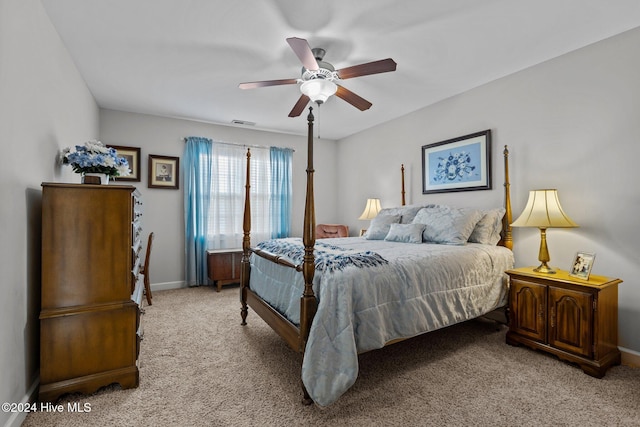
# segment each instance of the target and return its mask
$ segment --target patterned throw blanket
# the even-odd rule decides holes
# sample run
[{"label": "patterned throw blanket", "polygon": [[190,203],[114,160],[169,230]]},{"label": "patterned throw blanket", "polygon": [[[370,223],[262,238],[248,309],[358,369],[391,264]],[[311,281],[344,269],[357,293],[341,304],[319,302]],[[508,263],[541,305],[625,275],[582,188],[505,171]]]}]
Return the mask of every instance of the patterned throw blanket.
[{"label": "patterned throw blanket", "polygon": [[[314,251],[316,270],[329,272],[342,270],[349,266],[360,268],[370,267],[388,264],[388,261],[378,254],[371,251],[357,251],[347,249],[321,242],[316,241]],[[287,238],[283,239],[275,239],[262,242],[257,245],[258,248],[276,255],[287,257],[295,264],[301,264],[304,256],[304,246],[301,238]]]}]

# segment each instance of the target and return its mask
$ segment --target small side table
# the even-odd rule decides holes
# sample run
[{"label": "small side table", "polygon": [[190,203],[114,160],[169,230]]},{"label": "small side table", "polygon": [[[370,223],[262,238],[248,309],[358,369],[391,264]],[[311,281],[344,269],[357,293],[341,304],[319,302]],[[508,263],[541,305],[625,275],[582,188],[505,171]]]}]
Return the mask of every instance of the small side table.
[{"label": "small side table", "polygon": [[562,359],[579,365],[585,373],[597,378],[603,377],[610,366],[621,364],[621,355],[617,346],[618,330],[618,285],[623,280],[592,275],[589,280],[583,280],[569,276],[567,271],[559,270],[554,274],[535,273],[532,267],[525,267],[506,271],[510,278],[509,305],[509,330],[506,336],[506,343],[513,345],[523,344],[531,348],[551,353]]},{"label": "small side table", "polygon": [[217,293],[221,290],[223,285],[240,282],[240,268],[242,257],[242,249],[222,249],[207,251],[208,277],[217,287]]}]

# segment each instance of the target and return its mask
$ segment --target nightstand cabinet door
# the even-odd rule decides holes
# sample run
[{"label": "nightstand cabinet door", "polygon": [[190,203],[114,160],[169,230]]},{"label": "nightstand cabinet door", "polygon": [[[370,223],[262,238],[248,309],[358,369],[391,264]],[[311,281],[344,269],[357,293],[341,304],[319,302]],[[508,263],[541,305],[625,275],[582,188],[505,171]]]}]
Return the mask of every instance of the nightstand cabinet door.
[{"label": "nightstand cabinet door", "polygon": [[591,293],[558,288],[551,286],[549,290],[549,334],[548,341],[551,346],[570,352],[588,357],[592,357],[592,343],[591,334],[593,322],[593,297]]},{"label": "nightstand cabinet door", "polygon": [[546,331],[547,303],[546,299],[547,287],[536,283],[514,279],[511,281],[510,304],[511,329],[522,335],[541,342],[546,342]]}]

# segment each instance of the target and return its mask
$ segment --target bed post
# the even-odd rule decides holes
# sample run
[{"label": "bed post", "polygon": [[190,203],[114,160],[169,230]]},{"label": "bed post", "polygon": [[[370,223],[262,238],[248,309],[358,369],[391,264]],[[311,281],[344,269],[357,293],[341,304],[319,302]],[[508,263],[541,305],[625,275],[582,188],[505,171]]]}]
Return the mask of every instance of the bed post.
[{"label": "bed post", "polygon": [[[313,125],[314,117],[312,113],[313,108],[309,106],[308,123],[308,138],[307,181],[303,233],[304,255],[302,269],[305,285],[303,296],[301,297],[300,304],[299,350],[303,355],[313,319],[317,309],[317,302],[313,290],[313,281],[315,273],[315,259],[314,255],[315,237],[315,222],[314,189],[313,180],[314,176],[313,159]],[[313,402],[303,383],[302,385],[303,393],[303,404],[309,405]]]},{"label": "bed post", "polygon": [[300,351],[304,353],[304,349],[309,333],[310,327],[317,308],[317,302],[312,288],[315,271],[314,246],[315,244],[315,218],[314,195],[313,141],[313,127],[314,117],[312,112],[313,108],[309,106],[308,123],[308,153],[306,198],[305,205],[303,232],[304,255],[303,262],[303,273],[305,284],[304,292],[301,298],[300,323]]},{"label": "bed post", "polygon": [[401,184],[402,188],[401,193],[401,202],[402,206],[405,206],[406,205],[405,194],[405,171],[404,164],[402,164],[401,167]]},{"label": "bed post", "polygon": [[241,325],[246,325],[246,320],[248,312],[247,301],[247,289],[249,288],[250,266],[249,262],[250,250],[251,209],[250,206],[250,158],[251,156],[250,149],[247,149],[246,177],[245,190],[245,198],[243,222],[243,237],[242,246],[243,252],[241,262],[240,280],[241,284],[240,292],[241,306],[241,314],[242,320]]},{"label": "bed post", "polygon": [[509,158],[508,160],[509,152],[506,144],[503,151],[504,159],[505,178],[504,182],[505,200],[505,214],[503,218],[503,230],[502,245],[513,251],[513,246],[512,229],[511,225],[512,221],[512,214],[510,193],[509,170]]}]

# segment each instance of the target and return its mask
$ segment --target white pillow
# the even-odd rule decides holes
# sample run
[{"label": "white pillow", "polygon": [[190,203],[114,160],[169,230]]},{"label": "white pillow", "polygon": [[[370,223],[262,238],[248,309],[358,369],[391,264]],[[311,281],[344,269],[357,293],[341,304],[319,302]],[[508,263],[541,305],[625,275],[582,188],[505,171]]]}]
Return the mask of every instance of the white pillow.
[{"label": "white pillow", "polygon": [[413,223],[409,224],[400,224],[394,223],[390,225],[390,230],[384,240],[389,241],[408,243],[422,243],[422,236],[425,226],[424,224]]},{"label": "white pillow", "polygon": [[432,207],[436,205],[430,204],[417,204],[415,205],[407,205],[396,207],[388,208],[384,208],[380,211],[378,215],[400,215],[401,217],[399,222],[403,224],[408,224],[412,223],[415,216],[419,210],[425,207]]},{"label": "white pillow", "polygon": [[505,208],[490,209],[492,210],[483,211],[484,215],[476,225],[469,239],[469,242],[476,243],[495,245],[501,240],[502,220],[506,211]]},{"label": "white pillow", "polygon": [[468,240],[476,225],[483,215],[482,211],[468,208],[456,208],[447,206],[426,207],[419,211],[414,219],[413,223],[420,223],[426,225],[423,235],[424,242],[458,245],[464,245]]},{"label": "white pillow", "polygon": [[371,222],[370,226],[367,231],[364,237],[370,240],[383,240],[389,232],[390,225],[394,223],[399,223],[401,216],[399,215],[382,215],[378,214]]}]

